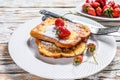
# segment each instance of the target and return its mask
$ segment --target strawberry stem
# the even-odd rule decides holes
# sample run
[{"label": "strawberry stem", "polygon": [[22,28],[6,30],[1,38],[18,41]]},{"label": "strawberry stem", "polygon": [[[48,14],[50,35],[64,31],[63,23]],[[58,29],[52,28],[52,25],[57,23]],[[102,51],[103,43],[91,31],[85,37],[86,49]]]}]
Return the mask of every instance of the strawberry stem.
[{"label": "strawberry stem", "polygon": [[96,63],[97,65],[98,63],[95,56],[92,54],[92,56],[94,60]]},{"label": "strawberry stem", "polygon": [[69,13],[66,13],[62,16],[60,17],[64,17],[66,15],[71,14],[79,16],[80,15],[71,11],[67,12]]},{"label": "strawberry stem", "polygon": [[61,31],[57,29],[56,31],[56,35],[58,35],[60,32]]},{"label": "strawberry stem", "polygon": [[78,59],[76,54],[73,50],[74,56],[74,65],[79,65],[81,63],[79,59]]},{"label": "strawberry stem", "polygon": [[98,64],[98,63],[95,56],[94,57],[94,52],[96,49],[96,45],[92,43],[89,43],[87,46],[87,50],[89,54],[91,54],[96,64]]},{"label": "strawberry stem", "polygon": [[74,57],[74,63],[75,65],[79,65],[81,63],[79,59],[76,57]]}]

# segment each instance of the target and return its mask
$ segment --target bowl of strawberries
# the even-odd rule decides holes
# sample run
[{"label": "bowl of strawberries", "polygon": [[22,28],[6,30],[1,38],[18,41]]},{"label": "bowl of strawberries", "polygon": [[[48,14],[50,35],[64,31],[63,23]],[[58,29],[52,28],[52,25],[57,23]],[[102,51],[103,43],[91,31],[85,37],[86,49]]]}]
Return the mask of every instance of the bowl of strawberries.
[{"label": "bowl of strawberries", "polygon": [[[106,1],[108,0],[87,0],[83,3],[79,4],[77,8],[77,12],[85,16],[98,19],[107,20],[120,20],[120,4],[119,6],[120,3],[118,2],[116,2],[112,0]],[[115,0],[118,1],[120,0]]]}]

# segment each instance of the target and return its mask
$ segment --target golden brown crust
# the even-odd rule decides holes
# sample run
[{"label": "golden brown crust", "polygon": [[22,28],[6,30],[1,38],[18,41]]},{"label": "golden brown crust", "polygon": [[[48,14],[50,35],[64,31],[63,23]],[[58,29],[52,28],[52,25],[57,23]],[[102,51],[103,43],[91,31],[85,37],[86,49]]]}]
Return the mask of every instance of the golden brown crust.
[{"label": "golden brown crust", "polygon": [[[46,35],[45,33],[49,31],[53,31],[48,29],[50,28],[51,30],[51,25],[54,25],[54,23],[56,19],[57,18],[53,18],[51,17],[49,18],[38,25],[34,28],[32,29],[30,33],[32,37],[46,41],[48,41],[54,43],[59,47],[65,48],[69,48],[74,46],[79,43],[82,39],[86,39],[90,34],[90,32],[89,28],[88,28],[85,26],[81,24],[77,24],[66,21],[64,22],[69,25],[66,27],[70,30],[71,34],[69,37],[70,38],[64,39],[60,39],[56,36],[58,35],[55,35],[55,31],[54,34],[53,33],[49,33]],[[55,38],[48,35],[50,35],[50,34],[54,35],[55,36]],[[73,30],[75,29],[72,30],[70,29],[75,27],[77,29]]]},{"label": "golden brown crust", "polygon": [[40,39],[36,39],[36,43],[38,47],[38,50],[40,53],[41,54],[44,56],[56,58],[67,57],[65,58],[73,57],[76,53],[76,55],[81,54],[83,53],[86,48],[86,43],[84,42],[82,42],[78,44],[74,47],[69,49],[61,48],[58,47],[54,44],[49,42],[38,40]]}]

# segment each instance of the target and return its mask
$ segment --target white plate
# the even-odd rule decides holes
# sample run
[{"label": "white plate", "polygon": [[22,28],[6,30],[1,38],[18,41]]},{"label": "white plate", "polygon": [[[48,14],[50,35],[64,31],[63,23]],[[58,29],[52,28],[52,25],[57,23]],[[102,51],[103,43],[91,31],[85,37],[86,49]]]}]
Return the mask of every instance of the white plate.
[{"label": "white plate", "polygon": [[[73,58],[64,58],[56,59],[44,57],[40,55],[36,49],[36,45],[34,41],[34,39],[30,39],[30,34],[31,29],[41,22],[41,18],[42,17],[38,18],[28,21],[25,23],[19,26],[19,27],[13,34],[10,40],[9,45],[9,51],[12,58],[18,66],[19,66],[26,71],[32,74],[42,77],[52,79],[78,79],[86,77],[94,74],[100,71],[106,67],[113,59],[115,55],[116,49],[116,43],[114,38],[109,36],[100,36],[96,37],[97,39],[98,40],[93,39],[89,39],[89,42],[94,42],[97,46],[97,51],[95,55],[97,60],[99,64],[98,65],[94,62],[92,57],[85,54],[84,56],[84,60],[88,59],[88,61],[84,62],[81,64],[77,66],[74,66],[73,63]],[[82,17],[76,17],[74,16],[75,19],[79,21],[82,21],[88,23],[88,22],[94,24],[95,26],[98,25],[101,27],[103,27],[103,26],[96,22],[92,20]]]},{"label": "white plate", "polygon": [[98,20],[111,21],[120,21],[120,17],[118,18],[110,18],[97,16],[93,16],[86,13],[82,12],[82,6],[85,2],[84,3],[80,3],[76,8],[77,13],[81,13],[79,14],[86,16],[90,18],[98,19]]}]

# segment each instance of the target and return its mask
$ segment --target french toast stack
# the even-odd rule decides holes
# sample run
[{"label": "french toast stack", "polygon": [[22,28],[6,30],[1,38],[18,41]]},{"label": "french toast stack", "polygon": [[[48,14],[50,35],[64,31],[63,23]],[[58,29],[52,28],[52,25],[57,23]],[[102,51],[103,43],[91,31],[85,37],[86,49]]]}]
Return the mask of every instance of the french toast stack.
[{"label": "french toast stack", "polygon": [[[32,37],[34,37],[36,41],[36,43],[38,47],[39,52],[44,56],[56,58],[67,57],[72,57],[76,55],[82,54],[84,51],[86,47],[86,41],[88,38],[90,34],[90,29],[87,27],[81,24],[72,23],[72,22],[64,20],[64,28],[66,28],[70,33],[70,35],[66,37],[62,38],[59,37],[57,33],[58,31],[56,27],[55,22],[57,19],[58,18],[54,18],[50,17],[51,18],[48,18],[44,21],[39,24],[34,28],[32,29],[30,33]],[[67,33],[62,34],[64,35]]]}]

